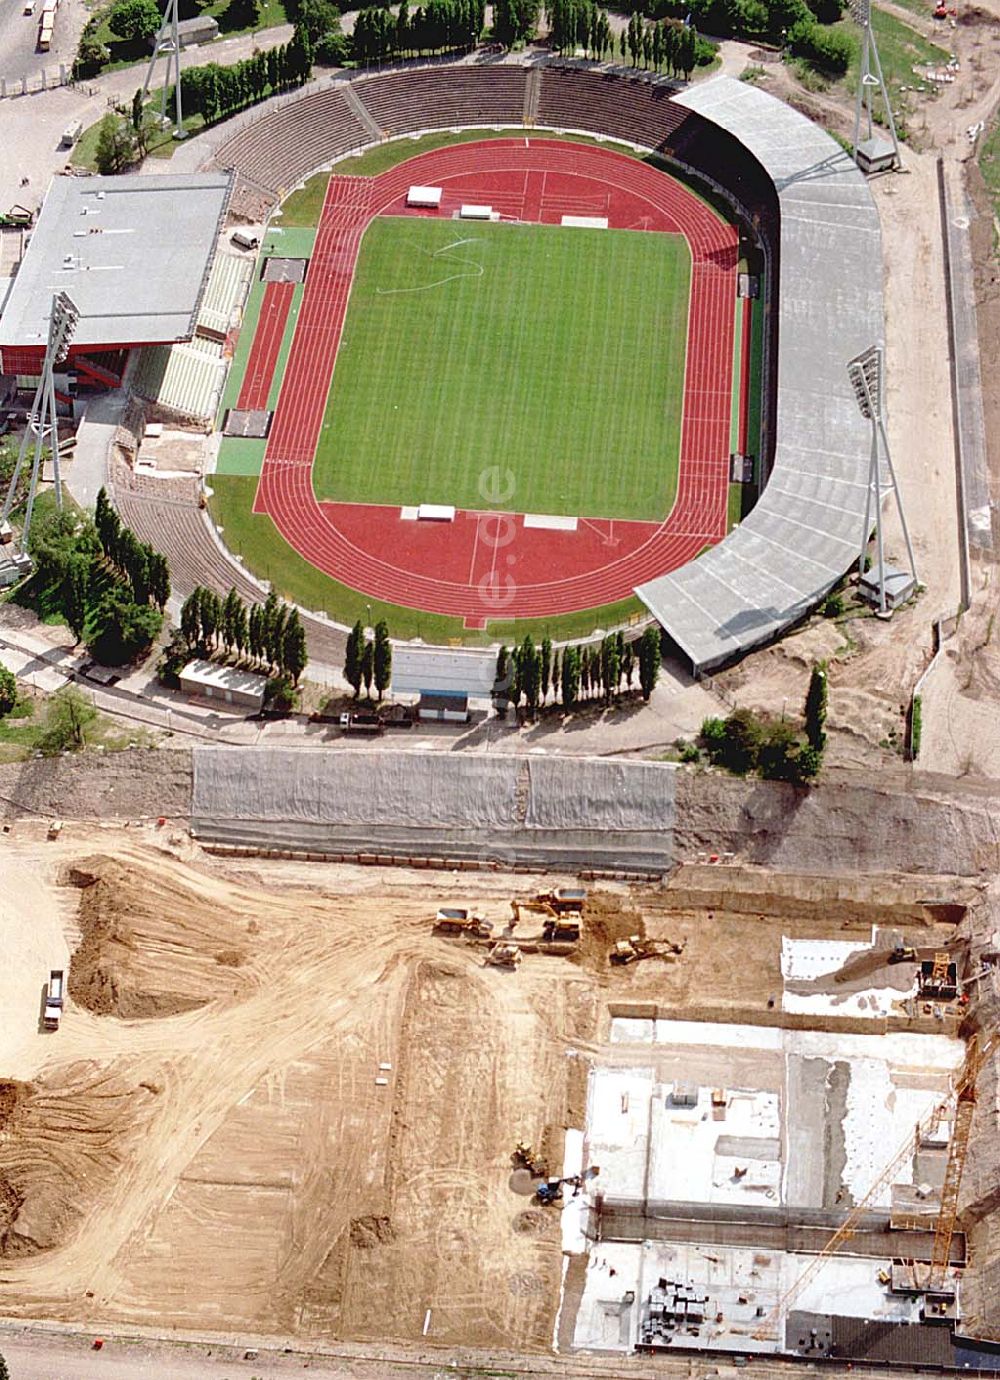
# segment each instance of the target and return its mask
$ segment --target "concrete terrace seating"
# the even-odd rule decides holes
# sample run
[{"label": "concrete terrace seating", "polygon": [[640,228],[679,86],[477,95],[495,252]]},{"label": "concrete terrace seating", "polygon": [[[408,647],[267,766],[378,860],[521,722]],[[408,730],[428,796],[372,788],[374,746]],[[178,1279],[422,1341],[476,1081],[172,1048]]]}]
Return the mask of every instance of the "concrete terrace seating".
[{"label": "concrete terrace seating", "polygon": [[[208,516],[199,509],[196,500],[188,501],[175,497],[160,497],[156,486],[162,487],[163,481],[141,478],[130,473],[121,480],[116,478],[113,495],[116,507],[125,523],[143,540],[149,542],[165,554],[169,562],[173,593],[183,600],[198,584],[224,596],[232,586],[247,603],[263,602],[267,589],[247,574],[239,563],[221,549],[208,528]],[[339,667],[343,660],[345,636],[323,620],[303,614],[310,659],[326,666]]]},{"label": "concrete terrace seating", "polygon": [[686,112],[672,103],[673,87],[665,82],[655,82],[639,76],[621,76],[613,73],[552,64],[543,69],[537,124],[553,128],[591,131],[655,149],[664,146],[686,118]]},{"label": "concrete terrace seating", "polygon": [[212,162],[219,168],[234,168],[241,177],[258,187],[279,194],[289,190],[319,167],[352,149],[371,142],[370,133],[358,119],[338,87],[331,86],[278,105],[246,125],[216,149]]},{"label": "concrete terrace seating", "polygon": [[523,122],[527,73],[524,67],[510,65],[476,66],[461,65],[402,69],[357,79],[352,89],[387,135],[441,127],[479,125],[521,126]]}]

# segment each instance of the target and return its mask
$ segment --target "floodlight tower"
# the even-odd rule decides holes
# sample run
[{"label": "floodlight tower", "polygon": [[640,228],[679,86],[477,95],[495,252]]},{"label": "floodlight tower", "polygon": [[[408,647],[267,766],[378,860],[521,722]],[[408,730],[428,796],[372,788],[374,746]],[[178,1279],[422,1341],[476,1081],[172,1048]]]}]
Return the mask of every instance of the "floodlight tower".
[{"label": "floodlight tower", "polygon": [[[850,361],[847,370],[861,415],[869,422],[871,434],[869,467],[864,524],[861,536],[859,563],[859,578],[865,574],[864,565],[873,516],[876,528],[879,592],[879,611],[884,614],[887,609],[883,538],[882,507],[883,489],[893,494],[905,542],[911,576],[917,581],[918,576],[900,492],[890,452],[883,418],[884,372],[883,350],[881,346],[871,346]],[[880,471],[880,461],[883,454],[888,471],[888,480],[884,485]]]},{"label": "floodlight tower", "polygon": [[168,0],[158,32],[142,89],[142,102],[144,102],[153,77],[156,63],[160,56],[166,55],[167,61],[161,96],[161,125],[166,126],[169,122],[166,112],[167,96],[173,72],[175,107],[175,119],[174,138],[179,140],[184,138],[182,107],[180,62],[180,46],[178,34],[178,0]]},{"label": "floodlight tower", "polygon": [[890,166],[899,166],[902,161],[892,108],[884,79],[871,19],[871,0],[850,0],[851,16],[862,31],[861,57],[856,98],[852,146],[853,159],[862,167],[865,159],[859,160],[859,146],[863,143],[861,135],[862,108],[864,108],[867,131],[863,142],[870,142],[874,136],[872,100],[876,91],[880,93],[888,125],[892,152]]},{"label": "floodlight tower", "polygon": [[56,366],[66,360],[79,317],[77,307],[65,292],[58,292],[52,299],[47,345],[42,371],[19,450],[18,457],[0,516],[0,522],[6,523],[10,514],[31,438],[34,437],[34,451],[28,497],[20,544],[21,555],[27,555],[32,514],[42,463],[43,444],[48,436],[51,447],[57,508],[62,508],[62,499],[57,412],[54,377]]}]

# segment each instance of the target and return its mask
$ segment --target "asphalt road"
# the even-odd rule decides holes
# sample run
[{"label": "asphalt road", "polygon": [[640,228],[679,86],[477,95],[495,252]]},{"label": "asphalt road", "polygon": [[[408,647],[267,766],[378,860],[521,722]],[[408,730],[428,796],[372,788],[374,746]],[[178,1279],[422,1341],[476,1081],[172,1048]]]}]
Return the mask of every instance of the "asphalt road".
[{"label": "asphalt road", "polygon": [[54,74],[61,63],[71,65],[86,14],[82,0],[60,0],[55,22],[53,42],[49,52],[38,52],[36,46],[42,0],[35,0],[35,12],[31,17],[24,14],[24,0],[0,0],[0,76],[10,84],[19,81],[25,74],[34,81],[43,67]]}]

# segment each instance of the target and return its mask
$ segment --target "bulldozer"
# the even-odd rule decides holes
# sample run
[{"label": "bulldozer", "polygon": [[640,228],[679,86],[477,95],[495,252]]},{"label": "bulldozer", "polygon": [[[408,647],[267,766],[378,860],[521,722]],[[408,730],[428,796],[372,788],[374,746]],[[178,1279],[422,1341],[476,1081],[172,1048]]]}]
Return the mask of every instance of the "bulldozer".
[{"label": "bulldozer", "polygon": [[633,935],[625,939],[617,941],[609,956],[610,964],[617,966],[622,966],[646,959],[658,958],[671,963],[684,952],[685,942],[678,943],[670,941],[645,938],[638,935]]},{"label": "bulldozer", "polygon": [[504,967],[515,969],[519,966],[522,960],[522,954],[517,944],[508,942],[498,942],[493,944],[487,955],[486,961],[488,965]]},{"label": "bulldozer", "polygon": [[437,911],[432,932],[442,935],[456,935],[473,939],[488,939],[492,932],[492,923],[484,919],[482,915],[463,908],[444,907]]}]

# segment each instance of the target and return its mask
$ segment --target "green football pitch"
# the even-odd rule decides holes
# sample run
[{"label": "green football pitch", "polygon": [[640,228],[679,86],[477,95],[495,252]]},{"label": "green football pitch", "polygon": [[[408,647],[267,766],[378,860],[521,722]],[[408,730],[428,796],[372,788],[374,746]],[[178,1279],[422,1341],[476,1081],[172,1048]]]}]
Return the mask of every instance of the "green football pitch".
[{"label": "green football pitch", "polygon": [[397,218],[376,218],[364,235],[313,472],[318,499],[406,506],[426,502],[465,508],[660,521],[672,506],[676,487],[688,321],[691,258],[684,237],[657,233]]}]

